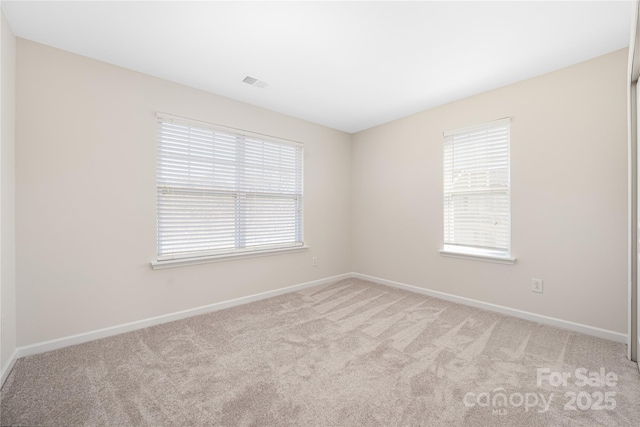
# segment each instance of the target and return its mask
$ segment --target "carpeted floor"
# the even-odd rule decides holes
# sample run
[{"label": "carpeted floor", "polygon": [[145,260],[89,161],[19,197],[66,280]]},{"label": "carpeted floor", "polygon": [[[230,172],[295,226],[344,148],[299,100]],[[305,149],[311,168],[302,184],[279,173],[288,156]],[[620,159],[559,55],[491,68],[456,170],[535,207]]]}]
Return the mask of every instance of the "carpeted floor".
[{"label": "carpeted floor", "polygon": [[625,358],[626,346],[357,279],[349,279],[209,314],[20,359],[2,390],[1,425],[56,426],[207,426],[211,425],[304,426],[446,426],[640,425],[640,377],[637,366]]}]

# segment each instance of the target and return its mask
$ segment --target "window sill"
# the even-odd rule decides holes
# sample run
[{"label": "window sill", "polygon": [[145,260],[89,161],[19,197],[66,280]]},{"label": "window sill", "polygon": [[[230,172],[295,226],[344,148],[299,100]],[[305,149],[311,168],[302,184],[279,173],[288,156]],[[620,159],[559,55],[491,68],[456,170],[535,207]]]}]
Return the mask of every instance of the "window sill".
[{"label": "window sill", "polygon": [[217,255],[188,258],[165,260],[160,261],[156,260],[151,262],[151,266],[153,270],[157,270],[171,268],[217,262],[267,256],[289,253],[293,253],[298,252],[305,251],[310,248],[306,245],[287,248],[282,248],[258,251],[250,252],[242,252],[230,254]]},{"label": "window sill", "polygon": [[439,252],[441,256],[480,261],[496,263],[510,265],[514,265],[516,261],[515,257],[500,256],[496,255],[480,254],[475,254],[464,252],[455,251],[442,249]]}]

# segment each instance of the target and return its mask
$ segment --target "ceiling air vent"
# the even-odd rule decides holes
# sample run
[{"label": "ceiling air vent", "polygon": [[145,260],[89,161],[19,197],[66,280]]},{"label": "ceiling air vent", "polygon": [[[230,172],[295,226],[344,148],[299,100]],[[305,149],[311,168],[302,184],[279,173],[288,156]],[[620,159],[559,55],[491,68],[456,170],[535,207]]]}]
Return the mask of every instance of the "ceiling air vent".
[{"label": "ceiling air vent", "polygon": [[243,82],[256,87],[261,88],[265,88],[269,85],[266,82],[262,81],[250,76],[245,76],[242,81]]}]

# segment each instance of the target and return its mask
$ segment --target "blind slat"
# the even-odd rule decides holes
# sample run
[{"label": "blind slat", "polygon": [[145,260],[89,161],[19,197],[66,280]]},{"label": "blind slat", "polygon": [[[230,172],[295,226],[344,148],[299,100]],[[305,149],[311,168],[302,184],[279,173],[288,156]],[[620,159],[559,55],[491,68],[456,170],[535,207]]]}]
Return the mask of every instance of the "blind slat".
[{"label": "blind slat", "polygon": [[224,130],[202,123],[163,117],[159,115],[157,125],[157,249],[159,259],[205,256],[303,245],[303,148],[301,144],[285,142]]},{"label": "blind slat", "polygon": [[444,245],[510,253],[510,178],[509,151],[510,129],[509,118],[496,121],[473,127],[444,132]]}]

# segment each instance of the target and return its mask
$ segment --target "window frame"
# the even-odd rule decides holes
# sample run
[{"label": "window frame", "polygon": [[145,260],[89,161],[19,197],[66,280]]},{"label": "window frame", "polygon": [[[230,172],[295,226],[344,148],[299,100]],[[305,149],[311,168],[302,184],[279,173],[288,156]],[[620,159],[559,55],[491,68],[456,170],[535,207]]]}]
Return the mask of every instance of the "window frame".
[{"label": "window frame", "polygon": [[[159,269],[221,261],[273,255],[301,251],[308,249],[304,242],[304,143],[215,124],[185,118],[158,112],[156,116],[156,154],[157,158],[156,181],[156,259],[151,262],[152,269]],[[235,188],[227,191],[228,195],[236,200],[232,216],[227,213],[226,219],[232,219],[235,224],[234,239],[234,247],[205,249],[186,252],[162,253],[161,230],[161,193],[168,194],[183,195],[191,191],[188,187],[169,187],[161,185],[161,169],[169,167],[161,163],[161,145],[167,146],[161,134],[163,122],[175,125],[188,127],[190,136],[192,128],[198,131],[217,132],[233,137],[235,171],[228,176],[234,176],[233,181]],[[295,147],[294,185],[296,189],[292,193],[251,191],[240,187],[248,178],[243,173],[245,168],[251,165],[244,160],[248,148],[244,145],[248,140],[265,144]],[[242,208],[250,197],[257,201],[262,197],[272,200],[279,199],[291,199],[295,205],[294,224],[290,230],[295,236],[294,241],[254,246],[238,246],[247,236],[247,227],[240,227],[248,212]],[[211,160],[212,174],[218,160],[213,153]],[[212,153],[216,150],[215,145],[217,136],[213,136],[211,141]],[[215,203],[216,195],[211,195],[207,202]],[[200,192],[200,197],[206,199],[205,192]],[[186,181],[191,185],[191,177]]]},{"label": "window frame", "polygon": [[[508,117],[465,127],[443,132],[443,243],[439,253],[443,256],[513,265],[517,259],[512,255],[511,190],[511,121]],[[506,127],[507,132],[506,139],[506,186],[505,190],[507,203],[506,214],[508,218],[507,235],[507,250],[500,250],[496,248],[484,248],[475,246],[464,241],[447,241],[447,203],[448,197],[463,194],[462,190],[452,191],[447,191],[447,174],[455,171],[455,163],[453,159],[450,160],[450,170],[447,165],[447,144],[452,144],[455,137],[475,132],[500,129]],[[490,180],[489,188],[483,191],[499,194],[502,190],[492,190],[492,186],[498,182]],[[480,227],[475,232],[486,232],[486,230]],[[453,215],[450,213],[450,221],[455,221]],[[481,162],[478,157],[474,166]],[[487,167],[486,172],[490,172],[491,168]],[[484,192],[476,190],[476,194]]]}]

